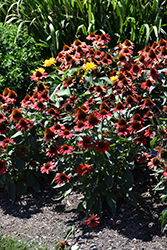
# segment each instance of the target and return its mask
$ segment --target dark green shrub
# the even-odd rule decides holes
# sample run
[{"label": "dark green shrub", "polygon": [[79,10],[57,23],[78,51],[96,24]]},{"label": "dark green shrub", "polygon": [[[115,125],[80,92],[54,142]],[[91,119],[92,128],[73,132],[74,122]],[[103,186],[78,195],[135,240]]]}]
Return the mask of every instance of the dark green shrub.
[{"label": "dark green shrub", "polygon": [[23,98],[31,82],[30,79],[30,71],[40,64],[41,60],[42,50],[35,46],[35,41],[28,33],[26,28],[21,29],[17,35],[18,26],[13,24],[4,27],[0,22],[0,91],[2,92],[5,87],[7,87],[17,92],[19,100]]}]

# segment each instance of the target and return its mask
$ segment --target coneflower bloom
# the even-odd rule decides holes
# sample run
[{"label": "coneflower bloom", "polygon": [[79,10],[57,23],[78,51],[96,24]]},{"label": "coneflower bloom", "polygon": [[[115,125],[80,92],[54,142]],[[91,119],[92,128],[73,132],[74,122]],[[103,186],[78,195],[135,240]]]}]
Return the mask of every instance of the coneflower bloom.
[{"label": "coneflower bloom", "polygon": [[149,80],[151,79],[147,79],[145,82],[141,83],[141,88],[144,89],[148,90],[149,92],[150,87],[156,84],[154,83],[156,82]]},{"label": "coneflower bloom", "polygon": [[90,228],[98,226],[99,222],[100,224],[99,220],[99,216],[98,218],[97,214],[95,215],[93,214],[88,216],[90,216],[87,221],[86,219],[85,222]]},{"label": "coneflower bloom", "polygon": [[99,152],[102,152],[109,151],[110,145],[110,143],[108,142],[96,140],[96,143],[94,145],[95,149]]},{"label": "coneflower bloom", "polygon": [[82,140],[78,142],[78,146],[81,146],[81,150],[86,149],[88,149],[94,145],[92,142],[93,142],[93,139],[87,136],[83,136],[83,140]]},{"label": "coneflower bloom", "polygon": [[11,121],[16,122],[17,122],[23,117],[21,112],[20,109],[16,109],[18,108],[14,109],[13,108],[11,115],[10,114],[11,119],[10,117],[10,122],[13,122]]},{"label": "coneflower bloom", "polygon": [[132,123],[136,120],[137,121],[140,123],[144,123],[144,118],[141,118],[141,115],[137,113],[132,116],[134,117],[130,119],[129,122]]},{"label": "coneflower bloom", "polygon": [[68,183],[69,182],[69,178],[72,176],[69,176],[64,173],[57,173],[55,179],[56,184],[59,184],[59,186],[63,185],[61,184],[65,182]]},{"label": "coneflower bloom", "polygon": [[53,158],[53,156],[56,156],[57,155],[60,148],[60,147],[53,145],[52,145],[48,148],[46,148],[47,154],[46,152],[46,156]]},{"label": "coneflower bloom", "polygon": [[125,136],[129,134],[129,132],[128,127],[124,125],[119,125],[121,126],[118,126],[116,130],[114,132],[118,134],[118,136]]},{"label": "coneflower bloom", "polygon": [[59,150],[60,153],[64,155],[67,154],[72,154],[70,153],[74,150],[73,146],[70,146],[66,144],[65,144],[61,146]]},{"label": "coneflower bloom", "polygon": [[14,140],[9,138],[5,138],[2,142],[3,147],[7,147],[5,146],[11,144],[15,141]]},{"label": "coneflower bloom", "polygon": [[93,42],[96,38],[98,36],[94,34],[96,33],[91,32],[86,38],[88,40],[92,40]]},{"label": "coneflower bloom", "polygon": [[41,102],[48,101],[49,100],[49,96],[48,96],[46,91],[45,90],[43,91],[40,93],[39,93],[37,98],[39,99],[37,100],[43,101]]},{"label": "coneflower bloom", "polygon": [[150,160],[152,161],[149,161],[147,165],[150,167],[148,168],[153,168],[155,171],[157,169],[158,165],[161,165],[159,164],[163,161],[157,157],[155,157]]},{"label": "coneflower bloom", "polygon": [[74,135],[70,130],[66,129],[65,129],[58,134],[60,137],[66,138],[70,138]]},{"label": "coneflower bloom", "polygon": [[7,166],[7,164],[5,160],[0,160],[0,175],[1,175],[6,172]]},{"label": "coneflower bloom", "polygon": [[151,68],[150,71],[149,75],[148,73],[148,78],[152,77],[153,79],[154,80],[159,79],[158,71],[154,68]]},{"label": "coneflower bloom", "polygon": [[42,166],[40,170],[42,174],[43,173],[49,174],[49,171],[56,167],[54,162],[46,162],[48,163],[44,163],[43,168]]},{"label": "coneflower bloom", "polygon": [[18,153],[19,154],[24,154],[26,151],[27,150],[26,147],[22,146],[20,148],[19,146]]},{"label": "coneflower bloom", "polygon": [[107,103],[104,102],[100,104],[100,110],[105,109],[107,111],[111,110],[110,109],[110,108]]},{"label": "coneflower bloom", "polygon": [[48,110],[47,109],[47,113],[52,116],[56,116],[58,119],[60,116],[60,115],[56,109],[52,107]]},{"label": "coneflower bloom", "polygon": [[52,129],[55,133],[59,133],[60,131],[65,129],[65,127],[64,126],[59,124],[60,123],[57,123],[53,125],[50,129]]},{"label": "coneflower bloom", "polygon": [[94,111],[88,116],[87,122],[86,122],[88,125],[90,129],[94,128],[94,126],[98,124],[99,122],[100,124],[100,119],[98,118],[97,113],[98,112]]},{"label": "coneflower bloom", "polygon": [[80,176],[83,176],[85,173],[93,171],[93,170],[92,166],[89,165],[85,163],[84,163],[80,165],[79,164],[77,171]]},{"label": "coneflower bloom", "polygon": [[119,102],[115,105],[117,106],[112,110],[113,114],[115,112],[119,112],[117,111],[122,112],[125,108],[123,104],[124,103]]},{"label": "coneflower bloom", "polygon": [[0,123],[0,134],[6,134],[7,132],[8,130],[9,132],[9,128],[3,123]]},{"label": "coneflower bloom", "polygon": [[117,123],[113,124],[115,126],[118,128],[120,126],[126,126],[127,128],[127,123],[125,119],[124,118],[120,118]]},{"label": "coneflower bloom", "polygon": [[97,117],[100,118],[105,119],[109,116],[112,117],[111,113],[109,112],[105,109],[101,109],[99,113],[97,113]]},{"label": "coneflower bloom", "polygon": [[40,100],[41,101],[39,101],[34,105],[34,109],[41,111],[47,106]]},{"label": "coneflower bloom", "polygon": [[55,134],[54,131],[50,128],[46,128],[45,132],[44,133],[44,140],[48,142],[48,140],[49,142],[51,138],[52,140]]},{"label": "coneflower bloom", "polygon": [[5,88],[3,91],[2,95],[5,97],[7,96],[10,91],[10,89],[9,88]]},{"label": "coneflower bloom", "polygon": [[134,133],[143,128],[143,126],[141,124],[138,120],[134,120],[131,125],[131,127],[130,125],[128,129],[130,133]]},{"label": "coneflower bloom", "polygon": [[80,131],[84,130],[88,128],[88,126],[85,122],[81,121],[78,121],[76,126],[74,126],[74,131]]},{"label": "coneflower bloom", "polygon": [[76,115],[76,117],[75,121],[77,122],[78,120],[85,121],[86,121],[86,118],[87,114],[85,110],[81,108],[77,108],[75,111]]},{"label": "coneflower bloom", "polygon": [[32,81],[38,80],[36,81],[38,81],[43,78],[46,78],[47,74],[48,73],[46,73],[44,68],[37,68],[39,69],[34,69],[36,70],[32,73],[34,74],[30,76],[31,80]]},{"label": "coneflower bloom", "polygon": [[153,101],[149,98],[147,98],[144,100],[144,104],[142,105],[141,105],[140,109],[149,108],[150,108],[154,105]]},{"label": "coneflower bloom", "polygon": [[16,102],[17,95],[15,91],[11,90],[8,92],[8,94],[5,99],[6,104],[7,103],[14,104],[14,102]]},{"label": "coneflower bloom", "polygon": [[102,58],[105,54],[103,51],[97,50],[96,49],[95,56],[93,57],[98,58]]},{"label": "coneflower bloom", "polygon": [[25,118],[21,118],[15,128],[17,129],[15,130],[22,130],[20,131],[25,130],[29,130],[30,126],[33,125],[33,121],[27,120]]},{"label": "coneflower bloom", "polygon": [[0,113],[0,123],[1,123],[7,120],[7,118],[3,115],[5,114]]},{"label": "coneflower bloom", "polygon": [[35,103],[34,97],[33,99],[28,93],[24,98],[20,103],[21,103],[21,107],[27,108],[33,106]]}]

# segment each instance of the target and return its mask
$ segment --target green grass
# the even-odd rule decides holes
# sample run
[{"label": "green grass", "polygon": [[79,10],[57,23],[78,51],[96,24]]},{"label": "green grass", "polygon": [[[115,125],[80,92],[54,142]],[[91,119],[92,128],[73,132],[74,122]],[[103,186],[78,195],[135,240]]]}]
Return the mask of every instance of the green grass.
[{"label": "green grass", "polygon": [[39,247],[38,248],[37,243],[29,243],[31,244],[26,243],[22,240],[18,239],[14,239],[10,236],[6,237],[3,237],[2,233],[0,233],[0,250],[19,250],[17,249],[22,250],[49,250],[49,247],[48,249],[47,245],[45,246]]}]

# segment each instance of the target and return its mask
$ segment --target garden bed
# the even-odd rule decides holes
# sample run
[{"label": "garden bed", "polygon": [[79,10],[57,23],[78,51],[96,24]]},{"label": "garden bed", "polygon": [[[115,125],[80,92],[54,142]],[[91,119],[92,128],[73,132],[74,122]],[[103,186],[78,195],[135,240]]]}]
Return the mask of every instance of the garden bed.
[{"label": "garden bed", "polygon": [[[110,209],[106,206],[103,212],[102,221],[97,228],[91,229],[81,222],[75,232],[75,237],[72,242],[80,246],[80,249],[88,249],[91,245],[95,244],[98,250],[109,249],[129,250],[136,249],[144,250],[151,249],[165,249],[167,237],[161,234],[161,229],[159,221],[159,215],[166,205],[161,203],[158,195],[154,196],[150,196],[155,185],[154,179],[150,178],[149,177],[150,172],[147,167],[141,166],[141,168],[136,169],[134,175],[136,179],[136,188],[141,191],[142,197],[146,200],[135,207],[126,203],[122,200],[119,200],[118,205],[118,210],[114,218],[112,215]],[[12,204],[9,200],[8,195],[2,190],[0,190],[0,214],[1,218],[0,223],[0,228],[5,235],[10,235],[14,237],[22,237],[26,241],[37,241],[40,246],[48,242],[49,249],[54,249],[56,243],[63,240],[68,229],[69,229],[84,217],[84,213],[77,214],[76,210],[78,202],[78,198],[82,195],[75,191],[60,201],[53,201],[52,198],[57,196],[56,191],[50,188],[39,193],[29,193],[20,197]],[[147,183],[143,181],[147,179]],[[71,238],[69,238],[69,242],[71,242]]]}]

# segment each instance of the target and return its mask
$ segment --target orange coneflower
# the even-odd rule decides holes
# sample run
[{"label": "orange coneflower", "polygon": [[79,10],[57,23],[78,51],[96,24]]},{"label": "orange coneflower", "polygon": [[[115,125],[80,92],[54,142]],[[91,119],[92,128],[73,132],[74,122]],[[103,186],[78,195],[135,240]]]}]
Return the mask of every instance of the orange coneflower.
[{"label": "orange coneflower", "polygon": [[19,121],[22,117],[23,117],[21,112],[20,109],[16,108],[17,109],[13,109],[11,114],[10,117],[11,117],[10,119],[11,123],[12,121],[15,122]]},{"label": "orange coneflower", "polygon": [[45,132],[44,133],[44,140],[46,141],[50,141],[51,138],[52,140],[55,134],[53,130],[49,128],[46,128]]}]

